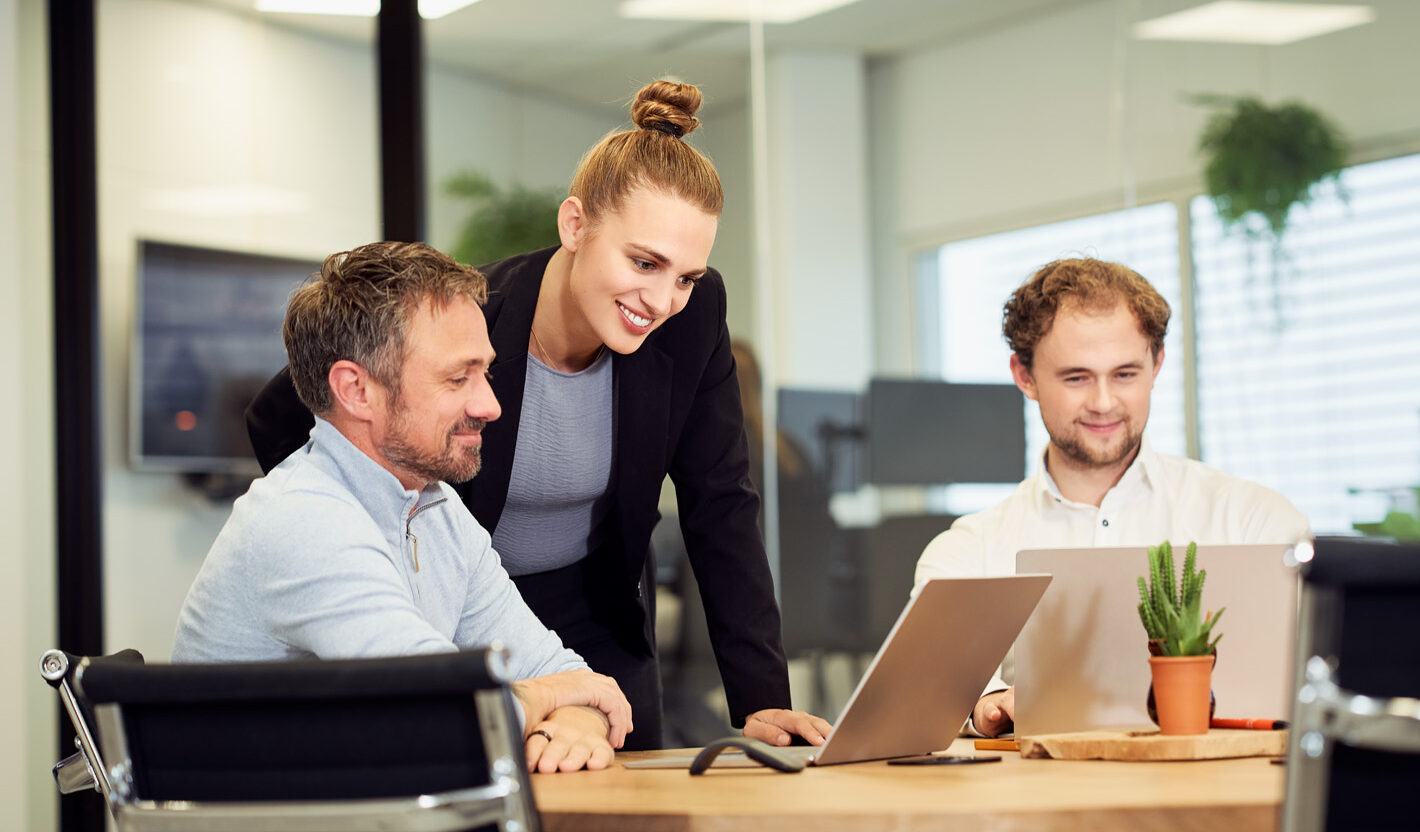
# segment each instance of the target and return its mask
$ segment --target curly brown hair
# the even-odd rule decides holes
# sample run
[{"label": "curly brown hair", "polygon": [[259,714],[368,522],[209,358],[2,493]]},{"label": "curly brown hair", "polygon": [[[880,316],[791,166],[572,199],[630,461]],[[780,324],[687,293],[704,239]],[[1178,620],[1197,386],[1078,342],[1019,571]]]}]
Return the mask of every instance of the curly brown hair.
[{"label": "curly brown hair", "polygon": [[486,301],[487,285],[484,275],[423,243],[378,242],[328,256],[319,271],[292,294],[283,323],[283,335],[293,383],[301,402],[316,415],[328,414],[334,404],[328,377],[332,365],[341,360],[350,360],[364,368],[397,399],[405,351],[406,332],[413,315],[426,299],[432,299],[437,310],[459,295],[481,305]]},{"label": "curly brown hair", "polygon": [[1068,303],[1090,311],[1107,312],[1120,302],[1126,303],[1134,315],[1142,333],[1150,342],[1152,355],[1157,359],[1163,344],[1171,314],[1170,306],[1145,278],[1123,264],[1088,258],[1056,260],[1045,265],[1011,295],[1004,306],[1003,335],[1025,369],[1031,369],[1036,345],[1050,331],[1060,307]]}]

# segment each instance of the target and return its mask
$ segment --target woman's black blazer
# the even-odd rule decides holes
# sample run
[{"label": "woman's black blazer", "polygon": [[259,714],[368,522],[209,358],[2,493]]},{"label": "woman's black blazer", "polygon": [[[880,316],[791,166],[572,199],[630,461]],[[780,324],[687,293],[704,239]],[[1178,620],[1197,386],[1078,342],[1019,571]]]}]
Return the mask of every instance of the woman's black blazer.
[{"label": "woman's black blazer", "polygon": [[[656,522],[662,481],[668,473],[674,482],[685,545],[704,601],[708,627],[735,726],[757,709],[789,707],[790,700],[778,609],[758,521],[759,499],[748,478],[749,458],[734,362],[726,322],[726,296],[722,277],[712,269],[699,280],[685,309],[650,334],[635,354],[614,356],[617,442],[611,532],[621,554],[614,601],[628,630],[622,636],[653,650],[654,586],[649,541]],[[554,249],[546,249],[480,267],[489,280],[489,297],[484,309],[496,358],[491,368],[492,384],[503,414],[483,430],[482,468],[473,480],[455,487],[479,522],[491,531],[497,527],[509,486],[524,389],[529,333],[543,273]],[[263,470],[268,470],[305,443],[314,420],[295,394],[285,369],[265,387],[247,411],[248,430]]]}]

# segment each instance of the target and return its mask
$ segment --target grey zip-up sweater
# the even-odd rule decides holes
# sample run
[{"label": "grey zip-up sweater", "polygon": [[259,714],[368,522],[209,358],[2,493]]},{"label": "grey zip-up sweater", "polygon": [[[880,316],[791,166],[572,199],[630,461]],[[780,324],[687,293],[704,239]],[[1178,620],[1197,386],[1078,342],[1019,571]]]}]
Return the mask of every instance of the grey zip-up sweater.
[{"label": "grey zip-up sweater", "polygon": [[491,548],[491,539],[446,483],[433,483],[420,492],[405,490],[396,477],[358,449],[330,423],[318,418],[306,445],[253,485],[239,500],[207,556],[180,612],[172,658],[182,663],[391,656],[448,651],[500,642],[509,649],[510,669],[518,680],[588,666],[530,611]]}]

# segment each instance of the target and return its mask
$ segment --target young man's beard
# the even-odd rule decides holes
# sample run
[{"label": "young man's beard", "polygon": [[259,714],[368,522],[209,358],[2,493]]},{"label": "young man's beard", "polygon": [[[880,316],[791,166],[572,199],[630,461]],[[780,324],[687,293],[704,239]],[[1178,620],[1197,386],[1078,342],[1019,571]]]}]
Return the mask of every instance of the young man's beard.
[{"label": "young man's beard", "polygon": [[1113,466],[1130,457],[1140,446],[1142,439],[1142,431],[1134,432],[1130,430],[1131,425],[1127,422],[1124,426],[1125,435],[1117,451],[1106,449],[1107,453],[1102,454],[1079,439],[1079,433],[1058,437],[1052,433],[1050,437],[1051,445],[1076,466],[1091,468],[1105,468]]}]

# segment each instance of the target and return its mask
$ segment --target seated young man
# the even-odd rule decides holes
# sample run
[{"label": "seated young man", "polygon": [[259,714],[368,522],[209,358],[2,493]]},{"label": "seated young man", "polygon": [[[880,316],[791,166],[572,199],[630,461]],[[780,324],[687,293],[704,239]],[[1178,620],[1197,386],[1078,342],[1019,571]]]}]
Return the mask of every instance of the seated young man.
[{"label": "seated young man", "polygon": [[482,427],[501,413],[486,376],[494,357],[482,311],[487,286],[482,275],[421,243],[376,243],[326,258],[320,273],[292,294],[282,332],[298,394],[318,419],[307,444],[238,498],[180,610],[173,661],[212,662],[393,656],[455,650],[501,642],[508,649],[513,688],[523,712],[528,766],[541,771],[607,767],[631,726],[630,706],[613,679],[595,673],[529,610],[491,547],[490,537],[443,481],[462,482],[479,469]]},{"label": "seated young man", "polygon": [[[1194,460],[1154,453],[1144,435],[1154,381],[1162,367],[1170,306],[1143,277],[1121,264],[1073,258],[1047,264],[1013,293],[1005,306],[1003,332],[1013,351],[1009,364],[1017,386],[1038,405],[1050,439],[1037,474],[1021,483],[1008,499],[987,511],[962,517],[927,546],[917,565],[914,591],[930,578],[1013,574],[1018,550],[1036,548],[1154,545],[1164,540],[1210,544],[1288,543],[1309,537],[1308,521],[1278,492],[1230,476]],[[990,737],[1012,729],[1015,691],[1005,681],[1013,669],[1009,658],[973,711],[972,727]]]}]

